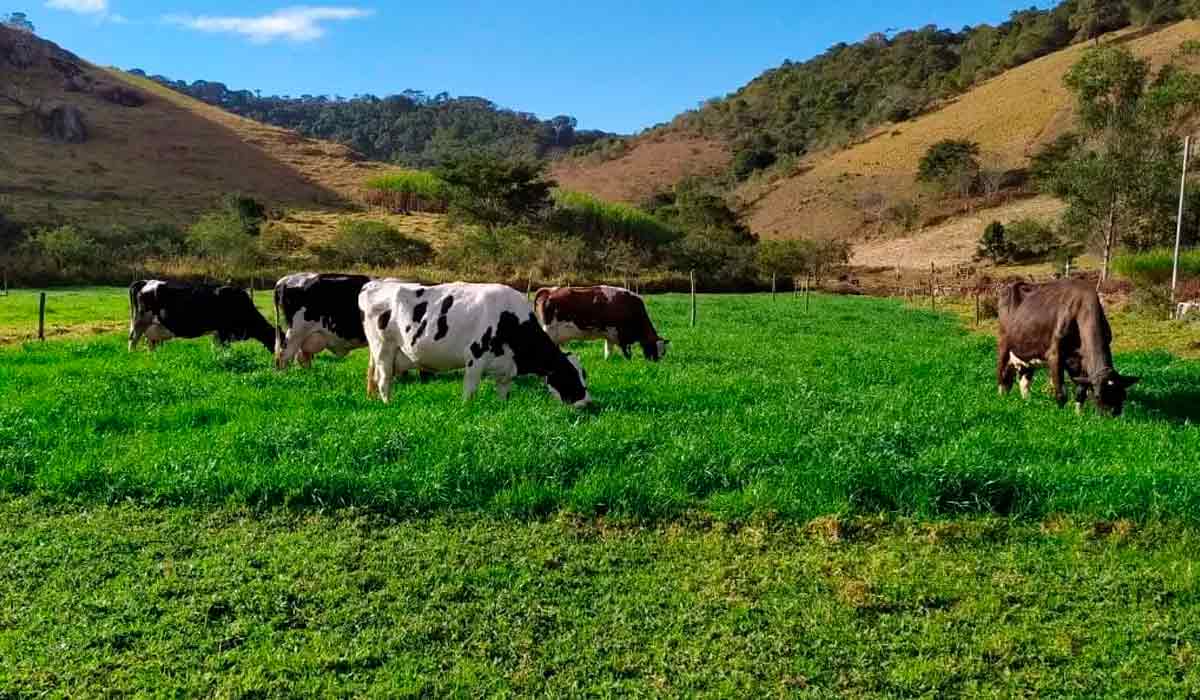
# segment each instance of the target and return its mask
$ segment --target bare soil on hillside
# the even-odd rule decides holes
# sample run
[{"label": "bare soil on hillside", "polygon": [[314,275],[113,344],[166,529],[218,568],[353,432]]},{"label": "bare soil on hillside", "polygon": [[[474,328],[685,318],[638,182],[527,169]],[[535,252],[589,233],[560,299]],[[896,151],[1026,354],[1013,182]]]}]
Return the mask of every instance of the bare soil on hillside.
[{"label": "bare soil on hillside", "polygon": [[[311,209],[345,208],[355,201],[361,182],[381,166],[363,161],[351,149],[245,119],[179,94],[150,81],[115,70],[98,68],[48,42],[0,28],[0,45],[21,46],[19,61],[0,56],[0,87],[10,99],[0,99],[0,203],[12,209],[18,218],[39,223],[72,222],[90,225],[164,223],[187,224],[226,193],[239,192],[253,196],[273,207]],[[30,105],[72,104],[82,111],[89,133],[88,141],[78,144],[57,143],[44,136],[29,117]],[[95,85],[118,86],[135,91],[147,99],[143,107],[128,107],[103,99]],[[85,90],[70,84],[74,74],[82,74]]]},{"label": "bare soil on hillside", "polygon": [[[872,218],[861,202],[876,194],[888,205],[915,201],[927,215],[945,205],[914,183],[918,162],[930,145],[948,138],[966,138],[979,142],[985,163],[1004,169],[1024,168],[1035,150],[1067,130],[1072,122],[1072,103],[1062,78],[1087,47],[1079,44],[1007,72],[948,102],[938,110],[906,123],[887,125],[870,133],[850,148],[810,156],[792,175],[772,181],[754,180],[737,192],[746,209],[749,226],[763,237],[797,237],[860,240],[872,230]],[[1186,21],[1152,31],[1116,33],[1105,40],[1127,43],[1134,52],[1159,65],[1170,59],[1184,41],[1200,39],[1200,22]]]},{"label": "bare soil on hillside", "polygon": [[712,175],[727,169],[732,155],[726,145],[718,141],[684,133],[671,131],[657,133],[638,139],[628,152],[620,158],[604,161],[585,158],[559,161],[552,167],[551,175],[564,188],[588,193],[606,200],[637,204],[654,194],[666,190],[687,177]]}]

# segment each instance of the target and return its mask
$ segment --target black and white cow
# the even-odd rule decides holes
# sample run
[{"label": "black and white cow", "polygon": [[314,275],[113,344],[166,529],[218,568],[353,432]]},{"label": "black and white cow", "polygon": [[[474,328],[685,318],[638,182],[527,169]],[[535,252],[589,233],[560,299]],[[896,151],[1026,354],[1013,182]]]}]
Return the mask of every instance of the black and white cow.
[{"label": "black and white cow", "polygon": [[195,338],[212,334],[220,344],[252,339],[260,342],[271,352],[275,347],[275,330],[256,308],[248,293],[244,289],[228,286],[198,285],[158,280],[141,280],[133,283],[129,288],[130,316],[129,348],[131,352],[144,335],[152,351],[161,342],[174,338]]},{"label": "black and white cow", "polygon": [[275,286],[274,301],[277,315],[283,322],[276,344],[276,362],[279,369],[286,369],[294,359],[305,367],[310,367],[313,356],[327,349],[340,358],[355,349],[368,346],[357,298],[371,278],[359,275],[297,273],[280,279]]},{"label": "black and white cow", "polygon": [[456,283],[431,286],[384,280],[367,283],[358,298],[372,357],[367,377],[368,393],[390,402],[394,377],[413,368],[428,372],[444,372],[465,368],[464,401],[473,398],[485,373],[495,377],[499,396],[506,400],[516,375],[541,375],[550,391],[564,403],[580,408],[590,404],[585,374],[576,357],[564,354],[543,330],[524,295],[505,285]]}]

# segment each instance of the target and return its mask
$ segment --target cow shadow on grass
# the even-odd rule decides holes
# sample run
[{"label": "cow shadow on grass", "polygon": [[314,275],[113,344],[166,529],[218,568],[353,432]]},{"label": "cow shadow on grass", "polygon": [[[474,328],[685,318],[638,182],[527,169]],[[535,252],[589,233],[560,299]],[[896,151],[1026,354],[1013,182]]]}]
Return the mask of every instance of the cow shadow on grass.
[{"label": "cow shadow on grass", "polygon": [[1163,420],[1177,424],[1200,425],[1200,385],[1161,393],[1140,393],[1134,390],[1129,404],[1136,409],[1135,417],[1143,414],[1148,418],[1155,420]]}]

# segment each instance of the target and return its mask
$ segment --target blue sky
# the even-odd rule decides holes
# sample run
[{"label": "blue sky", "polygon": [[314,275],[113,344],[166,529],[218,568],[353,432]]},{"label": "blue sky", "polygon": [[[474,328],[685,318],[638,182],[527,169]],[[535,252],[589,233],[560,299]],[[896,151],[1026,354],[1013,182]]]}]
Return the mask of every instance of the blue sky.
[{"label": "blue sky", "polygon": [[98,64],[140,68],[185,80],[206,79],[274,94],[387,94],[409,89],[486,97],[502,105],[548,117],[563,113],[578,117],[581,127],[631,133],[666,120],[710,97],[724,95],[786,59],[803,60],[840,41],[856,41],[873,32],[935,23],[946,28],[1004,20],[1012,10],[1031,6],[1031,0],[846,0],[830,3],[705,0],[650,0],[619,2],[520,2],[443,0],[439,2],[320,2],[301,6],[290,3],[171,0],[6,0],[0,11],[26,11],[42,35]]}]

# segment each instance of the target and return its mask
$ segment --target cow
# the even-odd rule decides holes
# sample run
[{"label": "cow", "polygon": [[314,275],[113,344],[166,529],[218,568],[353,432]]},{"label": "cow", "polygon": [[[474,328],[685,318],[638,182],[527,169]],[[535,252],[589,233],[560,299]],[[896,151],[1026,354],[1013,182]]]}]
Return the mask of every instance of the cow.
[{"label": "cow", "polygon": [[153,350],[162,342],[174,338],[195,338],[213,334],[217,342],[224,345],[234,341],[256,340],[273,352],[275,343],[275,330],[254,305],[249,295],[244,289],[228,286],[198,285],[158,280],[142,280],[132,283],[129,289],[130,314],[129,350],[133,352],[142,336],[146,337],[149,348]]},{"label": "cow", "polygon": [[657,361],[665,357],[670,342],[659,337],[649,317],[642,297],[626,289],[612,286],[560,287],[538,289],[535,296],[534,307],[539,320],[549,336],[559,345],[575,340],[603,340],[605,360],[609,359],[612,345],[616,345],[627,359],[631,359],[630,346],[639,343],[647,360]]},{"label": "cow", "polygon": [[582,409],[592,402],[586,386],[586,373],[575,356],[564,354],[542,329],[524,295],[505,285],[456,283],[428,286],[392,280],[378,280],[366,284],[358,298],[371,355],[367,378],[367,395],[378,395],[385,403],[391,400],[393,378],[413,368],[432,373],[466,369],[463,396],[466,402],[474,396],[485,373],[495,378],[500,399],[507,399],[513,379],[519,375],[541,375],[551,393],[564,403]]},{"label": "cow", "polygon": [[1069,375],[1077,387],[1076,408],[1081,411],[1089,392],[1094,393],[1097,405],[1102,413],[1118,416],[1123,412],[1129,389],[1139,382],[1139,378],[1123,376],[1114,368],[1111,350],[1112,333],[1097,291],[1087,282],[1064,280],[1041,285],[1014,282],[1000,290],[1000,325],[997,355],[997,382],[1001,395],[1010,393],[1016,377],[1020,375],[1022,396],[1029,399],[1032,380],[1037,368],[1044,365],[1048,368],[1058,404],[1065,407],[1068,399],[1064,387],[1064,374]]},{"label": "cow", "polygon": [[275,286],[274,299],[277,321],[282,320],[283,325],[279,330],[275,349],[277,369],[286,369],[294,359],[303,367],[310,367],[314,356],[324,350],[329,350],[338,357],[343,357],[353,350],[368,346],[358,302],[359,294],[371,278],[359,275],[297,273],[280,279]]}]

